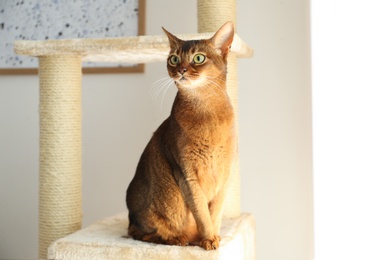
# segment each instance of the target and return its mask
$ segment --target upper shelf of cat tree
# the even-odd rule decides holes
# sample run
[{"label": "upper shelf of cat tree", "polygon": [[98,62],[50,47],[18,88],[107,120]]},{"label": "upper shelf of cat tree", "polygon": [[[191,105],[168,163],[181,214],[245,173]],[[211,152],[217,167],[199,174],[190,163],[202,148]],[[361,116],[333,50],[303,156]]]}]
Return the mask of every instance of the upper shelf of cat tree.
[{"label": "upper shelf of cat tree", "polygon": [[[140,63],[156,62],[166,60],[169,50],[168,37],[160,35],[158,36],[143,36],[120,38],[84,39],[51,40],[43,41],[16,41],[14,44],[14,49],[16,53],[21,55],[36,56],[63,55],[82,55],[84,61],[105,62],[117,62]],[[253,53],[252,49],[240,39],[238,35],[235,35],[231,48],[232,52],[237,54],[238,57],[251,57]],[[205,39],[213,37],[213,33],[201,33],[199,34],[188,34],[178,35],[178,37],[184,40],[193,39]]]}]

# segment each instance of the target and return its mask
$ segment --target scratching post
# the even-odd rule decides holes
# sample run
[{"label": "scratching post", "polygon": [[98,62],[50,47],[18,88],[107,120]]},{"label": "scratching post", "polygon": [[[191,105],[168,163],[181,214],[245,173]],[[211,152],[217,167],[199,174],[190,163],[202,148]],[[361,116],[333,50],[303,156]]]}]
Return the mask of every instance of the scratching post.
[{"label": "scratching post", "polygon": [[46,258],[49,245],[56,240],[80,229],[82,218],[81,185],[81,56],[44,56],[39,58],[40,98],[40,137],[39,214],[39,258]]},{"label": "scratching post", "polygon": [[[230,21],[235,25],[236,19],[236,0],[226,0],[222,1],[218,0],[197,0],[198,16],[198,29],[199,33],[210,32],[216,32],[225,22]],[[239,216],[241,212],[240,205],[240,178],[239,173],[238,150],[234,161],[226,195],[223,216],[229,218],[231,218]],[[235,53],[230,53],[228,59],[227,90],[229,96],[233,105],[236,121],[236,126],[238,127],[238,98],[237,61],[237,57]],[[238,129],[237,130],[237,137],[238,135]]]}]

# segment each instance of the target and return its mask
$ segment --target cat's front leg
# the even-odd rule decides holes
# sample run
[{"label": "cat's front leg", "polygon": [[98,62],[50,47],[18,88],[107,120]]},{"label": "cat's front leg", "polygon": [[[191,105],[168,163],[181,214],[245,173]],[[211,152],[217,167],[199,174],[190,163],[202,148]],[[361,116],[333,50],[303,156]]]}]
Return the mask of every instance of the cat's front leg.
[{"label": "cat's front leg", "polygon": [[214,231],[215,235],[214,235],[213,239],[206,239],[201,241],[201,246],[207,250],[210,250],[215,249],[219,247],[219,243],[221,239],[219,235],[220,230],[222,221],[223,210],[223,204],[225,196],[226,187],[223,187],[216,195],[213,199],[209,204],[209,210],[211,219],[214,227]]},{"label": "cat's front leg", "polygon": [[200,245],[200,246],[206,250],[215,250],[219,248],[220,237],[219,235],[215,235],[211,238],[201,240]]},{"label": "cat's front leg", "polygon": [[193,173],[187,171],[182,174],[182,178],[179,179],[178,183],[183,196],[193,215],[197,225],[197,229],[201,237],[200,246],[207,250],[213,250],[219,248],[219,236],[215,233],[215,229],[210,215],[207,198],[196,177]]},{"label": "cat's front leg", "polygon": [[219,234],[221,226],[223,213],[223,208],[225,201],[228,183],[229,178],[231,169],[231,164],[226,162],[231,161],[227,158],[225,163],[225,161],[220,162],[221,167],[219,168],[220,178],[220,182],[219,189],[217,189],[217,192],[210,202],[209,204],[209,208],[212,221],[214,225],[216,235],[217,234]]},{"label": "cat's front leg", "polygon": [[220,190],[209,204],[209,209],[211,218],[214,226],[215,232],[217,234],[219,234],[221,226],[223,211],[223,206],[225,195],[226,188],[225,187]]}]

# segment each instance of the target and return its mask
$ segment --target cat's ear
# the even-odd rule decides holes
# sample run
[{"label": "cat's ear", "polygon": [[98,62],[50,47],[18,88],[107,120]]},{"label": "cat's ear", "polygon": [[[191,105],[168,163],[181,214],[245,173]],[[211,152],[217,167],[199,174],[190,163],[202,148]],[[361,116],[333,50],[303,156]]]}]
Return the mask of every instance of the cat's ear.
[{"label": "cat's ear", "polygon": [[181,40],[169,32],[163,27],[162,28],[164,32],[168,38],[169,40],[171,50],[172,49],[178,45],[182,40]]},{"label": "cat's ear", "polygon": [[230,47],[233,41],[234,35],[234,27],[232,22],[226,22],[214,35],[210,40],[212,44],[213,47],[220,50],[223,57],[226,57],[230,49]]}]

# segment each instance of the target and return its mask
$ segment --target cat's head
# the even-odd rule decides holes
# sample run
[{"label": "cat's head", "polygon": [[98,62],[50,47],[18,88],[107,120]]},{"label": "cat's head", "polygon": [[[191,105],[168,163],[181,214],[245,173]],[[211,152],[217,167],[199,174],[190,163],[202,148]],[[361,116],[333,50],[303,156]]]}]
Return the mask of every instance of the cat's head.
[{"label": "cat's head", "polygon": [[226,80],[227,66],[227,58],[234,35],[234,28],[232,22],[226,22],[210,39],[198,40],[193,40],[185,41],[178,38],[164,29],[163,29],[168,37],[171,49],[167,61],[167,67],[169,75],[175,82],[179,89],[182,88],[194,88],[208,84],[212,84],[221,80]]}]

